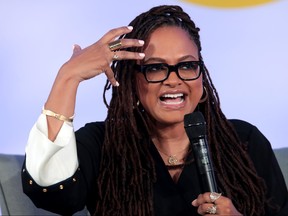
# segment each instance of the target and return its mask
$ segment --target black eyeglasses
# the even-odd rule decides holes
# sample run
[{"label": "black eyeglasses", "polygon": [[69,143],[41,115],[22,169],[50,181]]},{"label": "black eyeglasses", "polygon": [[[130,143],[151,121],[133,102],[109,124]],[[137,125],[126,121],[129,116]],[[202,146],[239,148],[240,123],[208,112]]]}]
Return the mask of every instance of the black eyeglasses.
[{"label": "black eyeglasses", "polygon": [[165,81],[169,76],[172,71],[174,71],[181,80],[188,81],[195,80],[199,78],[202,71],[203,62],[201,61],[188,61],[184,62],[179,62],[178,64],[174,65],[169,65],[165,63],[150,64],[142,65],[135,65],[136,69],[140,72],[144,74],[145,79],[150,83],[156,83]]}]

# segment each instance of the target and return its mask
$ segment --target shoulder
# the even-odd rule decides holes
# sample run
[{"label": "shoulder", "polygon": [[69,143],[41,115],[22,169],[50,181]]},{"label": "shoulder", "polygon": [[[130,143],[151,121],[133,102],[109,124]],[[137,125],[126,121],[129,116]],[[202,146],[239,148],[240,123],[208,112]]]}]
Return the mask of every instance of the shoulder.
[{"label": "shoulder", "polygon": [[86,125],[82,127],[75,132],[77,142],[81,141],[85,141],[87,142],[88,140],[93,141],[103,142],[104,138],[105,130],[105,122],[101,121],[97,122],[93,122],[85,124]]},{"label": "shoulder", "polygon": [[254,140],[254,141],[259,139],[266,142],[268,141],[266,138],[260,131],[256,126],[246,121],[237,119],[230,119],[229,122],[230,122],[237,133],[239,137],[242,142],[246,142],[249,141]]},{"label": "shoulder", "polygon": [[85,126],[82,127],[75,132],[80,134],[84,133],[95,132],[100,132],[100,133],[105,131],[105,122],[101,121],[97,121],[99,122],[94,122],[86,123]]},{"label": "shoulder", "polygon": [[232,123],[233,126],[235,130],[239,133],[241,133],[241,135],[248,135],[251,131],[252,130],[253,130],[255,126],[248,122],[243,120],[237,119],[229,119],[229,122]]},{"label": "shoulder", "polygon": [[246,144],[248,153],[254,162],[254,163],[258,163],[255,161],[262,161],[269,158],[273,157],[273,152],[272,147],[269,141],[261,131],[254,125],[248,122],[241,120],[236,119],[232,119],[228,121],[230,121],[242,143]]}]

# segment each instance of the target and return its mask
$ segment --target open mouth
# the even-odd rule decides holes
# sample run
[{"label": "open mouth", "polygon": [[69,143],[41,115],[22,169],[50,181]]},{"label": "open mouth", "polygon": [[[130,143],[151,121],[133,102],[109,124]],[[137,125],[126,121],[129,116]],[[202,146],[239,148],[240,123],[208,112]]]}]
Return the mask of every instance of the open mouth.
[{"label": "open mouth", "polygon": [[181,104],[185,99],[185,95],[182,93],[177,93],[175,94],[165,94],[161,96],[160,95],[160,100],[161,102],[166,104],[169,105],[174,105]]}]

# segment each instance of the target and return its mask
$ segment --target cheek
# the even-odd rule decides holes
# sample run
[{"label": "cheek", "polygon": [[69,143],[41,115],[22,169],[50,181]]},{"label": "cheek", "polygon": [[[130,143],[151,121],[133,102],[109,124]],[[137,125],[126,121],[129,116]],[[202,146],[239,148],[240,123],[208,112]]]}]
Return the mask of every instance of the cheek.
[{"label": "cheek", "polygon": [[153,107],[157,101],[157,99],[156,92],[159,91],[159,85],[155,84],[149,84],[144,77],[140,73],[137,77],[136,75],[136,93],[139,100],[145,110],[148,110],[151,105],[154,104]]},{"label": "cheek", "polygon": [[192,94],[191,94],[193,102],[198,104],[198,103],[200,100],[203,94],[203,89],[202,76],[200,80],[200,78],[195,82],[190,84],[190,90]]}]

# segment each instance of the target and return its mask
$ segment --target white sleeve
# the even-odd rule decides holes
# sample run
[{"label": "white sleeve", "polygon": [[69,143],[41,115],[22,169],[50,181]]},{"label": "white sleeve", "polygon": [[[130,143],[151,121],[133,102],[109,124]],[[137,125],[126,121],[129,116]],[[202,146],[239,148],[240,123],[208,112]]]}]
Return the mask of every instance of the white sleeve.
[{"label": "white sleeve", "polygon": [[26,148],[26,168],[29,173],[36,183],[42,186],[48,186],[57,183],[66,179],[72,176],[75,172],[78,167],[78,160],[77,155],[76,142],[74,130],[72,123],[64,122],[57,136],[55,141],[53,142],[48,139],[48,132],[46,116],[41,114],[37,121],[31,130],[29,135],[28,142]]}]

